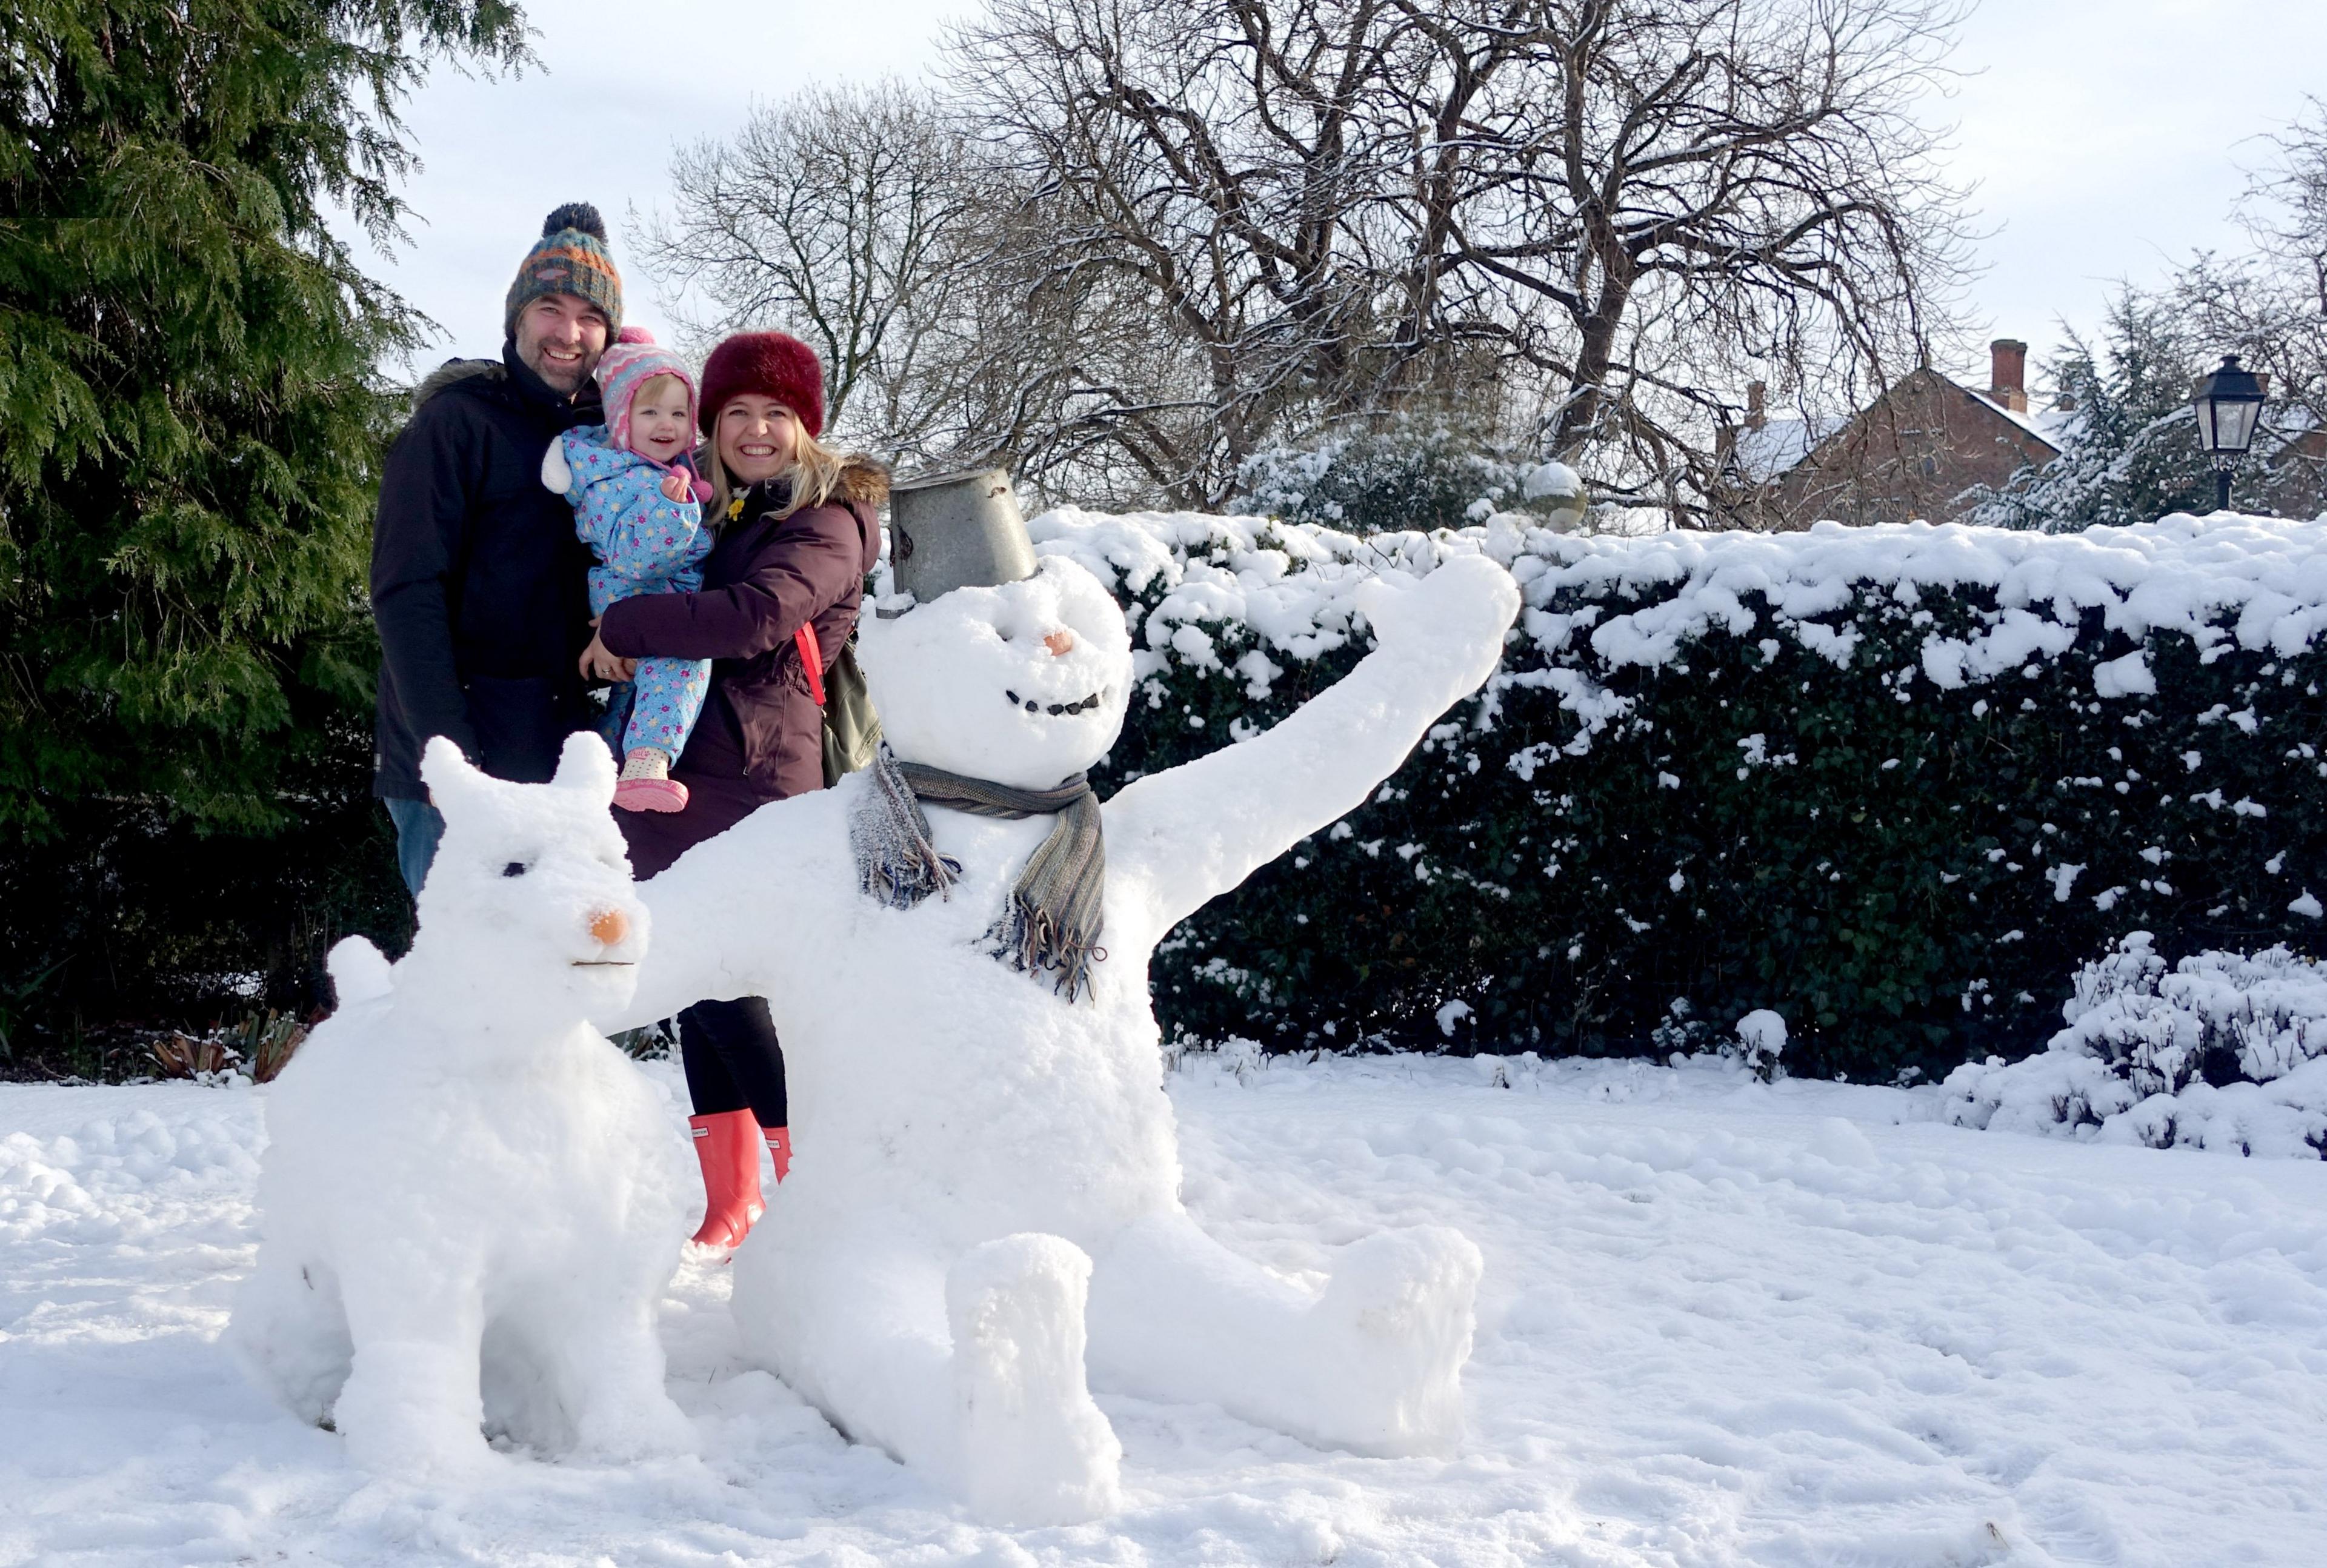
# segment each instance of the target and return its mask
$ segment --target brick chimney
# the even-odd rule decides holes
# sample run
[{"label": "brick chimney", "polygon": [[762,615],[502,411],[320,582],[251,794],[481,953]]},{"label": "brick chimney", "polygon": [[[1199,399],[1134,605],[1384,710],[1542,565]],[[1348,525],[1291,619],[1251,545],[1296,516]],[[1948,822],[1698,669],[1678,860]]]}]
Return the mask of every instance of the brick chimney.
[{"label": "brick chimney", "polygon": [[2027,345],[2024,341],[1998,338],[1991,342],[1991,387],[1988,395],[1993,401],[2014,413],[2026,413],[2029,404],[2024,385]]},{"label": "brick chimney", "polygon": [[1747,429],[1759,430],[1765,428],[1768,422],[1766,408],[1766,384],[1757,379],[1748,385],[1744,425]]}]

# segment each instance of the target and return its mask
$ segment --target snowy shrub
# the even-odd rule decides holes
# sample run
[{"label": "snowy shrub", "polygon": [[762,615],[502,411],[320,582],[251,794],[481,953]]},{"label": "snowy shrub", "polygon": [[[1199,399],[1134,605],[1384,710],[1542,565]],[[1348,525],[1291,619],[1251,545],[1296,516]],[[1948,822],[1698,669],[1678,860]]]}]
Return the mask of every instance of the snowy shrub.
[{"label": "snowy shrub", "polygon": [[1675,1014],[1723,1039],[1757,1008],[1785,1016],[1790,1071],[1884,1078],[2023,1050],[2047,1033],[2064,976],[2136,925],[2171,953],[2317,945],[2327,884],[2327,528],[2277,520],[2180,518],[2065,536],[1929,526],[1621,538],[1559,535],[1508,514],[1463,529],[1369,536],[1257,518],[1059,510],[1033,521],[1039,549],[1074,555],[1115,587],[1133,621],[1142,688],[1101,788],[1257,732],[1348,669],[1368,645],[1346,596],[1376,571],[1426,572],[1448,555],[1483,551],[1512,567],[1528,604],[1489,688],[1449,714],[1372,801],[1179,928],[1154,966],[1163,1017],[1194,1036],[1332,1049],[1384,1041],[1446,1050],[1438,1017],[1451,1001],[1468,1009],[1453,1048],[1634,1054]]},{"label": "snowy shrub", "polygon": [[2169,971],[2148,932],[2135,932],[2107,957],[2081,967],[2063,1012],[2066,1023],[2043,1054],[2007,1065],[2000,1057],[1958,1068],[1944,1084],[1946,1120],[1965,1125],[2170,1146],[2177,1143],[2248,1153],[2315,1156],[2327,1152],[2327,966],[2277,946],[2252,957],[2210,950],[2183,958]]},{"label": "snowy shrub", "polygon": [[1306,443],[1266,448],[1243,462],[1238,473],[1237,511],[1331,527],[1360,536],[1392,530],[1461,526],[1499,510],[1539,513],[1538,520],[1580,513],[1588,499],[1581,479],[1565,464],[1512,457],[1448,425],[1407,420],[1383,430],[1322,435]]},{"label": "snowy shrub", "polygon": [[1735,1053],[1765,1082],[1778,1076],[1781,1056],[1789,1035],[1782,1016],[1771,1009],[1758,1009],[1741,1017],[1735,1027]]},{"label": "snowy shrub", "polygon": [[296,1018],[271,1009],[248,1014],[238,1026],[221,1026],[199,1038],[174,1030],[165,1034],[150,1048],[160,1077],[211,1081],[271,1082],[290,1061],[308,1035],[308,1026]]}]

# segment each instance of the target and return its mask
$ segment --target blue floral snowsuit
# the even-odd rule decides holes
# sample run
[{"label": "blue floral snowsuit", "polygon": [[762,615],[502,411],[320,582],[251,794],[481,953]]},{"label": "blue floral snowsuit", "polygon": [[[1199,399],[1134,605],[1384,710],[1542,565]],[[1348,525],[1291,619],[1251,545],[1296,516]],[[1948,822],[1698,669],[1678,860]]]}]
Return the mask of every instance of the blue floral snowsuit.
[{"label": "blue floral snowsuit", "polygon": [[[605,425],[568,430],[558,438],[570,477],[565,497],[575,509],[576,530],[602,563],[589,573],[589,599],[593,616],[618,601],[650,593],[696,592],[701,586],[701,564],[713,544],[712,533],[702,526],[702,506],[694,499],[672,502],[659,489],[669,469],[612,443]],[[644,747],[661,751],[675,764],[699,714],[707,692],[710,661],[653,658],[640,659],[631,689],[618,688],[609,723],[622,723],[619,756]],[[674,469],[694,478],[684,461]],[[628,722],[621,720],[628,695]]]}]

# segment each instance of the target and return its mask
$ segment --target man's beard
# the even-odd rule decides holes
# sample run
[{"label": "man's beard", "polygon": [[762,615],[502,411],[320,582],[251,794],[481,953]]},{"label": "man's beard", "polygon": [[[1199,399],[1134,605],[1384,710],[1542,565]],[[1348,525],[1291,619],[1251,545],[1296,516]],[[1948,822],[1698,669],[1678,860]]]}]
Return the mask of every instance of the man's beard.
[{"label": "man's beard", "polygon": [[542,341],[537,338],[529,345],[521,340],[518,345],[518,355],[520,360],[554,392],[570,398],[589,380],[595,360],[586,353],[569,366],[556,365],[547,359]]}]

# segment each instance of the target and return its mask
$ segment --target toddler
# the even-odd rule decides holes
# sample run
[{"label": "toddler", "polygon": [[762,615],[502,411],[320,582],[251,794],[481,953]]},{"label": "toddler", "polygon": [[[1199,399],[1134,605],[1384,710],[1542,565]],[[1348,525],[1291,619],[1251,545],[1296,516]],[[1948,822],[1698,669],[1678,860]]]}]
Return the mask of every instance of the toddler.
[{"label": "toddler", "polygon": [[[701,517],[711,489],[695,473],[688,450],[694,434],[695,380],[680,359],[656,345],[643,328],[625,327],[595,369],[608,424],[564,432],[545,454],[541,480],[575,507],[577,532],[601,562],[589,573],[589,598],[593,616],[613,602],[642,593],[697,592],[712,537]],[[639,660],[632,684],[618,688],[608,727],[619,724],[623,765],[612,803],[624,809],[676,813],[687,805],[687,789],[669,775],[700,713],[707,690],[710,661],[653,658]]]}]

